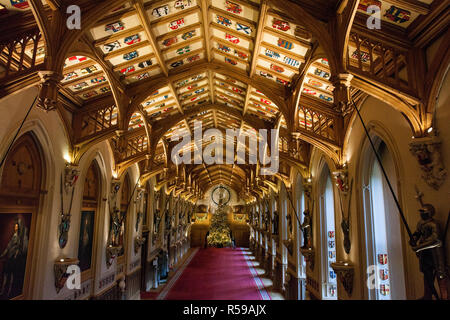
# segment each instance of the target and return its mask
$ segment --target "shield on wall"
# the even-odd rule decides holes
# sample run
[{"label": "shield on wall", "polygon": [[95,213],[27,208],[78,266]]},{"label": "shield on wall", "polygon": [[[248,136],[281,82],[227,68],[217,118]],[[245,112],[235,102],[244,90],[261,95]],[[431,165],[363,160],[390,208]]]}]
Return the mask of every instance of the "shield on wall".
[{"label": "shield on wall", "polygon": [[107,25],[106,24],[105,31],[106,32],[110,34],[116,33],[120,31],[124,30],[124,25],[122,21],[118,21]]},{"label": "shield on wall", "polygon": [[225,6],[227,11],[236,14],[240,14],[242,11],[242,9],[240,5],[236,3],[226,0]]},{"label": "shield on wall", "polygon": [[25,9],[29,8],[29,4],[27,0],[12,0],[10,1],[12,6],[19,9]]},{"label": "shield on wall", "polygon": [[125,38],[124,41],[127,45],[131,45],[137,43],[139,43],[141,40],[140,36],[138,35],[140,34],[136,34]]},{"label": "shield on wall", "polygon": [[283,31],[287,31],[290,30],[290,24],[288,22],[277,19],[274,19],[272,25],[273,28]]}]

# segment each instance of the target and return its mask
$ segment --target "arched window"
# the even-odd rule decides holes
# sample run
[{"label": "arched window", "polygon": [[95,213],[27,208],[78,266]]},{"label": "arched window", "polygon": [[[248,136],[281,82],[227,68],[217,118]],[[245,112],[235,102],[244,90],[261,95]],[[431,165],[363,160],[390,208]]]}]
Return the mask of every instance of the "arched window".
[{"label": "arched window", "polygon": [[337,299],[337,285],[336,274],[330,264],[336,261],[335,225],[334,199],[333,190],[333,185],[330,172],[326,163],[323,169],[320,180],[320,209],[322,245],[321,244],[322,254],[322,276],[323,282],[322,295],[324,299]]},{"label": "arched window", "polygon": [[[402,243],[401,234],[400,221],[394,201],[386,181],[383,175],[381,167],[376,159],[372,149],[367,149],[364,168],[367,168],[363,176],[363,190],[364,212],[366,243],[367,253],[366,260],[369,276],[372,274],[374,278],[373,285],[368,287],[368,298],[381,300],[400,299],[406,299]],[[394,160],[385,143],[379,137],[374,138],[380,158],[393,187],[396,193],[397,180]]]},{"label": "arched window", "polygon": [[82,272],[85,272],[87,278],[93,277],[93,272],[89,272],[94,264],[93,263],[93,252],[95,232],[95,221],[96,219],[99,201],[99,179],[100,175],[98,166],[96,161],[94,160],[88,169],[84,183],[82,205],[80,223],[79,236],[78,255],[79,265]]},{"label": "arched window", "polygon": [[[280,193],[281,215],[281,222],[280,226],[281,234],[281,240],[288,240],[287,219],[288,209],[287,200],[288,202],[287,196],[287,192],[286,187],[284,183],[282,183],[282,187]],[[282,251],[281,251],[283,263],[287,264],[288,260],[288,254],[287,247],[283,245],[281,245],[281,247]]]},{"label": "arched window", "polygon": [[[305,209],[305,201],[303,185],[301,177],[299,176],[296,183],[295,188],[295,200],[296,212],[300,219],[300,223],[303,223],[303,212]],[[306,278],[306,261],[303,255],[299,254],[298,257],[299,273],[302,278]],[[300,248],[303,244],[303,234],[301,230],[301,226],[298,223],[297,219],[295,217],[295,224],[297,227],[297,248]]]},{"label": "arched window", "polygon": [[38,147],[32,134],[27,133],[20,137],[9,152],[3,167],[0,186],[0,295],[0,300],[16,298],[30,298],[27,288],[29,288],[34,232],[39,203],[43,173],[42,162]]}]

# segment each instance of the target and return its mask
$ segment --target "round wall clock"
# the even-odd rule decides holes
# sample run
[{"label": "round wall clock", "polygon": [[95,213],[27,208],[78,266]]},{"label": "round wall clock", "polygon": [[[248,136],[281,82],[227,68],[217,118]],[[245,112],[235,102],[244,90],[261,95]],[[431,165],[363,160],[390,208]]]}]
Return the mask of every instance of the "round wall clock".
[{"label": "round wall clock", "polygon": [[222,199],[222,203],[223,205],[227,205],[231,199],[231,195],[230,191],[226,188],[222,186],[215,187],[211,194],[212,202],[213,200],[214,204],[219,205],[220,201],[220,199]]}]

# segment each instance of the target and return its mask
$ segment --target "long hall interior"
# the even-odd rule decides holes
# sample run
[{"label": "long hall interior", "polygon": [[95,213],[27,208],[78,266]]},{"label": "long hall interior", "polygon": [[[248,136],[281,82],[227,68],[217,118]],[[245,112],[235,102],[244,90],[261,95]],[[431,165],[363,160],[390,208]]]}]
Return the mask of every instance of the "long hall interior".
[{"label": "long hall interior", "polygon": [[0,229],[0,300],[448,300],[450,255],[450,73],[449,0],[0,0]]}]

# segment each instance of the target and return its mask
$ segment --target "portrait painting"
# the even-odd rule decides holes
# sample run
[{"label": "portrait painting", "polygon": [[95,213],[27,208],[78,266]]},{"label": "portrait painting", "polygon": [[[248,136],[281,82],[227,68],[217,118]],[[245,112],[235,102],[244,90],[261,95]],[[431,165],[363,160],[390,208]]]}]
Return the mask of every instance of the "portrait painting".
[{"label": "portrait painting", "polygon": [[121,247],[121,249],[118,254],[119,257],[123,256],[125,252],[125,243],[124,245],[125,237],[125,233],[127,216],[126,212],[121,212],[122,217],[124,217],[120,227],[119,240],[119,244]]},{"label": "portrait painting", "polygon": [[23,213],[19,214],[15,213],[0,213],[0,300],[5,300],[14,298],[20,296],[23,292],[27,259],[29,236],[29,232],[31,227],[32,213],[27,214]]},{"label": "portrait painting", "polygon": [[78,253],[79,265],[82,272],[90,269],[91,267],[92,254],[93,244],[94,226],[95,216],[95,211],[82,211],[81,216]]}]

